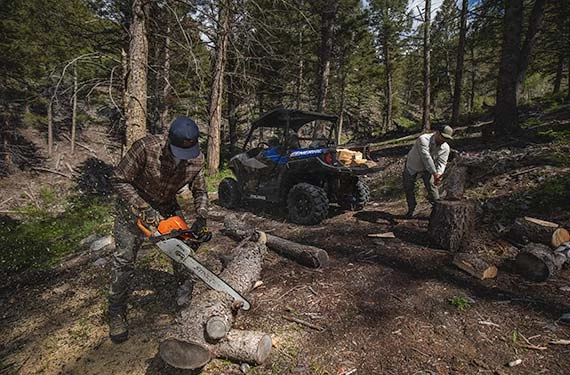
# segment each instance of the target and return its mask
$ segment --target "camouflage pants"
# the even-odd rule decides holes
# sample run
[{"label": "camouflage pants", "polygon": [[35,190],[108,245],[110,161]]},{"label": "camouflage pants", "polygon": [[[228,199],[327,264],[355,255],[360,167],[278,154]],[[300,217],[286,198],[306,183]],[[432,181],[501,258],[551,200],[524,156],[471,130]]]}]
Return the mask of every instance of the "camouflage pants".
[{"label": "camouflage pants", "polygon": [[403,176],[403,184],[407,202],[408,208],[409,210],[413,211],[417,204],[415,194],[415,184],[419,175],[422,178],[428,194],[428,200],[432,203],[439,199],[439,192],[437,187],[434,183],[433,175],[426,171],[417,173],[413,175],[409,173],[406,167],[404,167]]},{"label": "camouflage pants", "polygon": [[[108,299],[110,313],[126,313],[128,295],[130,291],[131,281],[134,275],[134,268],[137,254],[143,241],[143,236],[141,231],[136,224],[137,218],[126,208],[118,203],[113,232],[115,238],[116,248],[112,257],[112,277]],[[175,277],[178,285],[193,281],[193,277],[187,269],[179,263],[173,262],[173,268]]]}]

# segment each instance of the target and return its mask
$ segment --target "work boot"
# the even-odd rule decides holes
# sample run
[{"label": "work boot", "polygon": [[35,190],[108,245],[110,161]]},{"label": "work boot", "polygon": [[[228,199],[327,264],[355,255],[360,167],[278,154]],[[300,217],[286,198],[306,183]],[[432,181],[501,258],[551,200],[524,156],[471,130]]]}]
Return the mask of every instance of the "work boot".
[{"label": "work boot", "polygon": [[177,288],[176,293],[176,302],[178,306],[184,306],[188,304],[192,297],[192,295],[194,284],[193,280],[189,279],[185,281]]},{"label": "work boot", "polygon": [[128,338],[128,324],[125,313],[110,313],[109,316],[110,320],[109,321],[109,334],[110,338],[113,343],[120,343],[126,341]]}]

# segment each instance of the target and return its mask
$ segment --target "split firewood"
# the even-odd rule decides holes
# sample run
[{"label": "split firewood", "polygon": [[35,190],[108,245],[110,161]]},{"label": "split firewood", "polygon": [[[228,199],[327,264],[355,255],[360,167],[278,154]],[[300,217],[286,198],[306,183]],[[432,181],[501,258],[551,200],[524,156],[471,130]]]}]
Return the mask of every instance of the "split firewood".
[{"label": "split firewood", "polygon": [[474,226],[475,208],[475,201],[467,200],[456,201],[440,200],[435,203],[430,217],[428,229],[428,234],[432,242],[436,245],[446,250],[455,251],[459,250],[463,243],[468,241]]},{"label": "split firewood", "polygon": [[559,251],[555,251],[546,245],[537,243],[530,243],[521,249],[514,261],[514,267],[517,272],[527,279],[540,282],[545,281],[550,277],[555,274],[561,269],[563,264],[568,260],[567,253],[563,250]]},{"label": "split firewood", "polygon": [[[206,289],[192,299],[191,304],[180,312],[174,325],[168,328],[165,337],[159,348],[160,356],[166,363],[175,368],[186,369],[200,369],[213,357],[220,357],[232,360],[257,364],[263,363],[269,356],[271,349],[271,337],[263,333],[231,329],[233,321],[238,309],[231,297],[222,292]],[[219,276],[241,294],[246,294],[260,278],[262,267],[263,258],[267,250],[266,245],[266,235],[262,232],[255,232],[256,238],[250,241],[245,241],[232,252],[232,256],[225,268]]]},{"label": "split firewood", "polygon": [[496,277],[498,271],[496,266],[488,263],[483,260],[474,254],[464,253],[457,253],[454,258],[453,264],[464,271],[477,278],[482,280]]},{"label": "split firewood", "polygon": [[509,233],[509,238],[516,242],[524,244],[531,243],[541,243],[555,248],[559,247],[562,243],[570,241],[570,233],[559,225],[555,223],[530,217],[524,217],[522,218],[517,218],[513,224]]},{"label": "split firewood", "polygon": [[[329,261],[328,253],[323,249],[308,245],[302,244],[292,241],[270,234],[266,234],[267,238],[267,247],[282,256],[292,260],[302,265],[313,268],[325,267]],[[251,235],[255,231],[233,215],[229,215],[224,220],[224,226],[222,233],[238,241]]]}]

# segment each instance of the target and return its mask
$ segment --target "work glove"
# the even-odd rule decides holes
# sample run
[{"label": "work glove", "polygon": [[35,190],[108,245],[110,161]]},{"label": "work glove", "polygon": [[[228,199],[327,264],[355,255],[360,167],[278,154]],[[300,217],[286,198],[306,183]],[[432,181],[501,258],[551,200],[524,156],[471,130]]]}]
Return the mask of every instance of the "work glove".
[{"label": "work glove", "polygon": [[139,216],[140,221],[145,228],[151,232],[155,232],[160,222],[163,218],[158,211],[151,207],[149,207],[143,210],[142,210]]},{"label": "work glove", "polygon": [[202,242],[206,242],[210,240],[212,238],[212,234],[209,231],[207,227],[207,223],[205,218],[201,216],[199,216],[196,220],[191,227],[191,230],[198,241]]}]

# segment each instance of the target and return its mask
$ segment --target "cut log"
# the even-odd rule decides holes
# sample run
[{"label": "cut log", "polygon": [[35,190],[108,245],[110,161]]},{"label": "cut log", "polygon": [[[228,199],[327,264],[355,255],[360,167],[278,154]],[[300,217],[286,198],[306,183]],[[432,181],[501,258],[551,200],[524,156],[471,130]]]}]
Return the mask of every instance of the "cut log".
[{"label": "cut log", "polygon": [[560,270],[562,266],[567,260],[567,256],[563,250],[559,251],[553,251],[549,246],[538,243],[530,243],[521,249],[514,261],[514,269],[522,276],[527,279],[540,282],[545,281]]},{"label": "cut log", "polygon": [[270,336],[264,333],[253,331],[238,330],[232,329],[228,334],[225,339],[221,341],[212,347],[217,357],[219,357],[235,361],[252,363],[257,365],[265,363],[271,354],[272,344],[272,340]]},{"label": "cut log", "polygon": [[535,243],[541,243],[556,248],[565,242],[570,241],[570,233],[565,229],[555,223],[530,217],[525,217],[521,218],[517,218],[513,224],[509,233],[509,236],[512,240],[522,244]]},{"label": "cut log", "polygon": [[429,223],[428,230],[428,236],[434,244],[446,250],[455,251],[459,250],[464,242],[468,241],[474,226],[475,208],[475,201],[467,200],[456,201],[440,200],[434,204]]},{"label": "cut log", "polygon": [[[267,238],[267,247],[282,256],[292,260],[304,266],[315,268],[325,267],[329,262],[328,253],[323,249],[308,245],[305,245],[276,236],[270,234],[266,234]],[[229,215],[224,220],[224,226],[222,233],[238,241],[250,236],[255,230],[249,227],[233,215]]]},{"label": "cut log", "polygon": [[[174,325],[169,327],[159,348],[161,358],[172,367],[183,369],[200,369],[206,352],[222,355],[226,358],[253,363],[260,363],[258,358],[266,358],[267,340],[271,340],[269,336],[258,333],[252,333],[245,331],[237,331],[229,336],[233,321],[239,307],[235,305],[233,300],[225,293],[209,289],[205,289],[192,299],[190,305],[180,312]],[[266,245],[266,235],[262,232],[251,233],[255,240],[245,240],[231,252],[232,256],[225,268],[219,276],[236,290],[239,294],[245,295],[260,278],[263,258],[267,250]],[[245,347],[244,341],[248,338],[257,338],[258,343],[250,343]],[[239,357],[232,358],[233,353]]]},{"label": "cut log", "polygon": [[488,263],[483,260],[474,254],[464,253],[457,253],[454,258],[453,264],[464,271],[477,278],[482,280],[496,277],[498,271],[496,266]]}]

